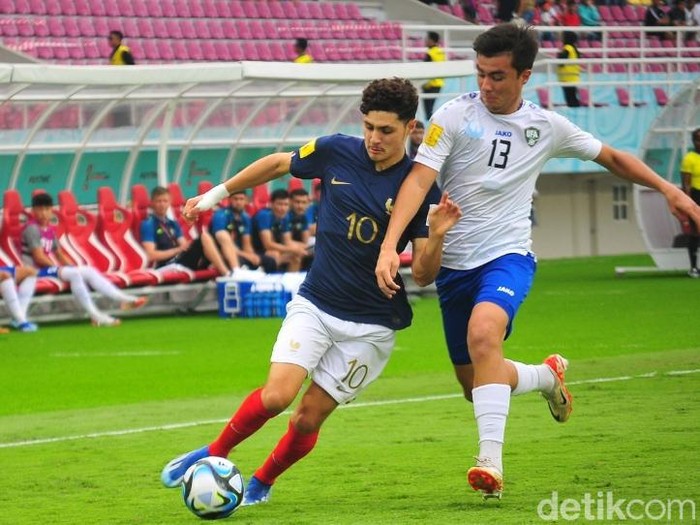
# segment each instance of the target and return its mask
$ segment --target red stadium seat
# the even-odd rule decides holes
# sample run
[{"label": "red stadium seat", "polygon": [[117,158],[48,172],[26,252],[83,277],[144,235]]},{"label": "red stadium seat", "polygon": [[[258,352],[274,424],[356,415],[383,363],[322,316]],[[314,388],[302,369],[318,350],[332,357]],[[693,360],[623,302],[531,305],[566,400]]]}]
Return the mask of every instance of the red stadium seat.
[{"label": "red stadium seat", "polygon": [[579,100],[582,106],[588,106],[592,105],[594,107],[603,107],[610,105],[606,103],[594,102],[591,103],[591,98],[589,90],[586,88],[578,87]]},{"label": "red stadium seat", "polygon": [[[624,88],[620,87],[616,87],[615,90],[619,105],[623,107],[630,107],[631,103],[630,95],[628,90]],[[636,101],[633,105],[637,107],[645,106],[647,102]]]},{"label": "red stadium seat", "polygon": [[660,106],[666,106],[668,103],[668,97],[666,93],[663,88],[657,87],[653,87],[653,91],[657,105]]},{"label": "red stadium seat", "polygon": [[140,229],[142,221],[148,218],[150,206],[150,198],[147,188],[141,184],[137,184],[131,187],[131,205],[132,217],[133,217],[131,230],[134,238],[140,241]]}]

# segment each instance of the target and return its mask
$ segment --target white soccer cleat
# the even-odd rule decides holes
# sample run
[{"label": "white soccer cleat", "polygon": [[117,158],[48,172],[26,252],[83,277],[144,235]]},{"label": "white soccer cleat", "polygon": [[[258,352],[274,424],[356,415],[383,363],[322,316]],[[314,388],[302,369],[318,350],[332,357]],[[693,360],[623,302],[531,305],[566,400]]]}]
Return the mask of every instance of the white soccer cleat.
[{"label": "white soccer cleat", "polygon": [[469,469],[467,473],[467,479],[470,486],[476,491],[481,492],[483,499],[501,499],[503,488],[503,477],[501,471],[492,463],[490,459],[477,457],[477,465]]},{"label": "white soccer cleat", "polygon": [[552,391],[548,393],[543,392],[542,395],[547,400],[551,414],[555,420],[561,423],[566,422],[569,418],[573,408],[573,398],[565,384],[565,372],[568,367],[568,360],[558,354],[552,354],[543,361],[550,369],[554,375],[555,385]]}]

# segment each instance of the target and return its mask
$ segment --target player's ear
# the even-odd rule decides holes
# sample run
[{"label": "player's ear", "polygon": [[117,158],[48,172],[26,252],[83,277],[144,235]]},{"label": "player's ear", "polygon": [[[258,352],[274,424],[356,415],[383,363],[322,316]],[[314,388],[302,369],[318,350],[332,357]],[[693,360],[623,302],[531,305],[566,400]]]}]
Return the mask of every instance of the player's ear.
[{"label": "player's ear", "polygon": [[532,70],[530,69],[525,69],[521,74],[522,83],[523,85],[527,83],[532,73]]}]

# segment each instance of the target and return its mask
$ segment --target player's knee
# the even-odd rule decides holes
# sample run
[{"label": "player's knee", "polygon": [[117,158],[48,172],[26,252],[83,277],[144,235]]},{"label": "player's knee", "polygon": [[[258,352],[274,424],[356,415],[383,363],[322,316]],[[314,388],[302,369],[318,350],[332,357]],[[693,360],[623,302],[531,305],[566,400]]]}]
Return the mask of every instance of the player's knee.
[{"label": "player's knee", "polygon": [[500,346],[501,340],[488,326],[482,325],[470,325],[468,335],[468,343],[469,353],[472,363],[477,364],[490,359],[494,354],[494,350]]},{"label": "player's knee", "polygon": [[291,421],[297,431],[303,434],[310,434],[319,430],[322,423],[322,418],[317,414],[301,409],[303,410],[297,410],[292,416]]},{"label": "player's knee", "polygon": [[262,403],[266,410],[276,415],[284,411],[292,402],[295,396],[279,390],[271,388],[264,388],[261,393]]}]

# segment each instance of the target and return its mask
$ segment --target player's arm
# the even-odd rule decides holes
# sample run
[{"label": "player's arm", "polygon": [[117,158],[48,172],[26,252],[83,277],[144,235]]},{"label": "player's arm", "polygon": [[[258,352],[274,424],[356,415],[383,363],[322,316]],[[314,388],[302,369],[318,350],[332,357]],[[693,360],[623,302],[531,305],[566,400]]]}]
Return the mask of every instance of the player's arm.
[{"label": "player's arm", "polygon": [[422,204],[424,199],[437,177],[438,172],[420,163],[415,163],[410,173],[403,182],[396,199],[377,263],[375,270],[378,286],[384,295],[391,298],[399,288],[394,279],[399,269],[399,257],[396,250],[398,243],[403,232]]},{"label": "player's arm", "polygon": [[681,175],[682,187],[683,190],[686,194],[690,195],[691,187],[691,172],[681,171]]},{"label": "player's arm", "polygon": [[164,250],[157,250],[155,242],[145,241],[141,243],[149,261],[152,262],[159,262],[171,259],[180,253],[182,249],[180,245]]},{"label": "player's arm", "polygon": [[432,206],[428,215],[429,233],[428,238],[417,238],[413,240],[412,276],[417,285],[422,287],[431,284],[436,278],[441,266],[442,251],[444,238],[448,230],[458,222],[462,215],[459,207],[449,198],[448,194],[444,192],[438,205]]},{"label": "player's arm", "polygon": [[[57,260],[61,266],[68,266],[75,265],[75,263],[62,248],[58,246],[55,251],[55,256]],[[47,257],[47,259],[51,259]]]},{"label": "player's arm", "polygon": [[285,253],[290,251],[289,245],[282,243],[276,242],[272,234],[272,230],[268,229],[263,229],[259,231],[259,237],[262,245],[265,252],[276,251],[281,253]]},{"label": "player's arm", "polygon": [[228,197],[232,193],[254,187],[280,177],[290,171],[292,153],[283,152],[269,155],[254,162],[223,183],[218,185],[201,195],[188,199],[183,210],[183,216],[188,220],[193,220],[199,212],[213,208],[223,199]]},{"label": "player's arm", "polygon": [[643,162],[632,154],[621,151],[603,144],[600,154],[593,160],[607,169],[616,176],[659,191],[666,199],[671,213],[681,221],[686,221],[690,216],[696,224],[700,224],[700,207],[693,202],[691,198],[678,187],[657,174]]}]

